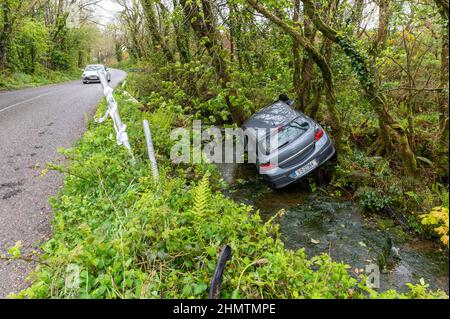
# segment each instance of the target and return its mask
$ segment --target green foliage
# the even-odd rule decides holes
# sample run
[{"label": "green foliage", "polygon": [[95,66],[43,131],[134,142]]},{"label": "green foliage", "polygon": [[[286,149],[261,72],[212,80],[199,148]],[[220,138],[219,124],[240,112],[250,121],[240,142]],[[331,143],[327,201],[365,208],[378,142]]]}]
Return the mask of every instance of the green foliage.
[{"label": "green foliage", "polygon": [[206,208],[208,207],[210,195],[209,181],[208,180],[209,175],[207,174],[206,173],[200,181],[198,185],[194,190],[193,195],[193,207],[192,211],[194,215],[200,218],[202,214],[207,213]]},{"label": "green foliage", "polygon": [[17,243],[8,250],[8,254],[10,254],[11,255],[13,259],[17,259],[21,257],[21,251],[22,243],[23,242],[19,241]]},{"label": "green foliage", "polygon": [[95,25],[86,23],[70,27],[67,20],[69,13],[64,11],[60,12],[56,6],[66,5],[64,1],[54,4],[47,2],[6,0],[0,7],[0,34],[1,44],[0,53],[4,57],[0,67],[0,88],[18,88],[56,82],[72,76],[76,72],[79,77],[80,68],[84,67],[86,63],[91,61],[93,50],[98,45],[100,32]]},{"label": "green foliage", "polygon": [[[206,37],[197,37],[180,6],[161,15],[161,35],[175,59],[169,61],[158,44],[150,41],[147,26],[138,17],[141,9],[132,4],[120,15],[123,40],[114,39],[112,50],[117,55],[118,66],[130,72],[127,87],[144,105],[138,106],[123,94],[119,94],[138,162],[132,169],[129,165],[127,153],[115,146],[114,133],[107,125],[91,125],[78,146],[63,153],[73,161],[68,168],[65,189],[53,202],[55,236],[44,247],[46,261],[52,267],[40,267],[35,284],[21,295],[43,297],[204,297],[219,248],[223,242],[231,243],[236,254],[224,281],[223,297],[364,297],[363,291],[374,297],[427,297],[425,285],[415,286],[405,296],[391,291],[380,295],[356,286],[355,279],[348,276],[344,265],[333,263],[326,257],[307,258],[303,251],[285,252],[275,225],[263,225],[252,208],[234,203],[217,192],[219,181],[217,172],[209,166],[173,165],[167,160],[172,141],[167,138],[172,126],[189,126],[194,118],[208,125],[233,125],[225,97],[230,95],[232,104],[241,107],[247,117],[285,91],[294,96],[292,37],[271,23],[256,16],[244,0],[232,0],[214,8],[217,32],[222,48],[212,48],[213,56],[205,46]],[[367,210],[379,212],[388,204],[401,214],[411,227],[423,235],[434,236],[434,230],[423,224],[421,215],[429,213],[435,207],[443,206],[441,196],[448,193],[448,140],[438,141],[441,130],[440,121],[449,115],[439,95],[441,65],[440,52],[445,31],[440,30],[446,23],[430,3],[411,2],[407,11],[404,3],[392,3],[388,34],[377,52],[369,52],[377,36],[376,29],[363,27],[362,15],[359,19],[353,2],[344,1],[335,9],[330,1],[319,1],[317,7],[319,17],[338,32],[339,42],[334,46],[316,29],[313,44],[326,58],[331,68],[336,94],[336,105],[342,124],[343,145],[331,177],[331,194],[353,196]],[[13,88],[54,82],[68,78],[92,58],[93,46],[101,37],[98,29],[91,24],[69,29],[64,15],[52,16],[49,23],[43,23],[45,9],[40,1],[32,17],[21,11],[18,0],[7,0],[16,19],[7,46],[7,68],[0,71],[0,87]],[[386,148],[380,148],[380,117],[383,112],[388,112],[398,124],[397,129],[407,132],[408,141],[418,161],[418,178],[405,178],[401,163],[393,155],[396,146],[383,138]],[[313,64],[310,81],[303,82],[301,89],[311,87],[306,113],[317,103],[316,119],[327,129],[333,125],[324,96],[322,76],[317,66]],[[161,185],[156,189],[149,176],[141,125],[142,117],[149,120],[161,170]],[[71,261],[83,265],[81,290],[69,292],[64,289],[64,269]],[[292,1],[263,1],[266,8],[291,26]],[[383,109],[374,110],[367,97],[375,85],[387,97]],[[223,87],[213,58],[215,53],[223,57],[230,77]],[[302,69],[309,55],[301,49]],[[0,28],[4,26],[2,6],[0,6]],[[314,181],[309,181],[314,192],[317,187]],[[297,27],[305,35],[303,23]],[[121,59],[121,44],[126,48]]]},{"label": "green foliage", "polygon": [[446,203],[444,199],[443,206],[434,207],[429,213],[420,216],[422,220],[421,219],[422,224],[426,225],[430,225],[434,227],[433,230],[440,238],[441,243],[449,247],[449,219],[448,196],[448,191],[445,196],[446,198]]},{"label": "green foliage", "polygon": [[[242,106],[248,115],[274,99],[289,86],[289,78],[284,76],[282,72],[273,72],[273,70],[256,74],[237,70],[232,72],[233,80],[225,90],[218,84],[218,80],[213,68],[209,66],[210,58],[204,57],[200,60],[194,60],[189,63],[182,64],[178,63],[152,64],[142,64],[146,72],[133,73],[129,80],[129,85],[132,89],[134,94],[143,102],[147,111],[153,111],[162,107],[170,110],[179,115],[180,120],[190,121],[188,117],[200,119],[207,124],[216,124],[231,123],[231,118],[224,97],[228,90],[232,90],[237,93],[231,99],[233,104]],[[278,71],[283,66],[279,64]]]},{"label": "green foliage", "polygon": [[377,191],[364,191],[361,196],[359,202],[360,205],[364,208],[370,211],[373,211],[378,212],[383,210],[391,201],[389,197],[381,196],[380,195]]},{"label": "green foliage", "polygon": [[13,55],[10,60],[15,69],[21,70],[29,74],[39,73],[42,66],[41,62],[45,60],[48,49],[48,45],[47,41],[48,37],[48,32],[43,22],[37,21],[30,19],[24,20],[18,33],[18,36],[12,44],[11,51]]},{"label": "green foliage", "polygon": [[[402,294],[392,291],[380,294],[365,287],[363,278],[354,278],[346,271],[349,266],[331,261],[327,254],[308,259],[303,249],[295,251],[285,249],[280,237],[278,226],[271,221],[263,223],[258,213],[252,207],[234,202],[209,186],[209,178],[218,183],[214,166],[202,165],[195,167],[192,175],[174,165],[165,157],[159,158],[160,180],[157,186],[151,182],[149,167],[145,154],[144,137],[140,126],[143,114],[138,110],[138,106],[124,94],[118,93],[116,97],[121,109],[121,115],[126,118],[131,142],[138,160],[134,166],[129,164],[129,156],[125,150],[117,146],[110,120],[101,124],[91,122],[81,141],[74,147],[62,152],[70,159],[63,190],[51,201],[54,213],[52,238],[43,245],[42,262],[31,277],[32,285],[14,297],[23,298],[206,298],[209,283],[213,274],[220,247],[225,243],[231,246],[234,256],[227,264],[223,281],[222,298],[370,298],[445,297],[441,292],[430,293],[413,286],[410,294]],[[65,271],[70,263],[80,266],[80,287],[72,289],[65,287]],[[157,129],[153,132],[157,154],[165,147],[159,135],[167,133]]]}]

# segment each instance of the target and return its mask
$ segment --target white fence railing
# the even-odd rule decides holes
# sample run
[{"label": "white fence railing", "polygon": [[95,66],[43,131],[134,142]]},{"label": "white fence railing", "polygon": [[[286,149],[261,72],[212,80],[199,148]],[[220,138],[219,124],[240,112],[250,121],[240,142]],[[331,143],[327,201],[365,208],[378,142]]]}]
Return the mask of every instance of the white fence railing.
[{"label": "white fence railing", "polygon": [[105,113],[103,117],[96,119],[95,118],[96,122],[100,123],[106,120],[109,115],[112,118],[114,127],[116,133],[117,145],[124,145],[127,149],[134,163],[135,159],[131,148],[126,130],[126,126],[121,120],[117,104],[113,95],[113,89],[109,86],[107,81],[105,72],[101,70],[98,74],[103,88],[103,92],[106,98],[108,109]]},{"label": "white fence railing", "polygon": [[[106,98],[108,108],[103,117],[94,120],[100,124],[110,116],[112,118],[114,127],[116,132],[117,144],[120,145],[124,145],[127,149],[132,159],[133,164],[136,161],[132,151],[126,130],[126,126],[121,120],[117,104],[113,95],[113,89],[108,84],[105,72],[101,70],[98,74],[103,88],[103,92]],[[155,181],[158,182],[159,174],[150,130],[148,121],[144,119],[143,125],[149,157],[151,164],[152,175]],[[124,91],[125,93],[133,103],[140,103],[134,98],[128,92]],[[124,88],[125,81],[122,86]]]}]

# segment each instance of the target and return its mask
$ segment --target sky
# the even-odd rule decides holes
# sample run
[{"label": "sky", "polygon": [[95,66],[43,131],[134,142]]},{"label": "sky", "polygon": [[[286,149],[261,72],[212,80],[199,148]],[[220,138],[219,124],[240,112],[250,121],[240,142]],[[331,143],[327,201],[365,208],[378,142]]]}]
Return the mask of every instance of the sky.
[{"label": "sky", "polygon": [[113,0],[102,0],[99,4],[99,6],[97,12],[98,20],[100,23],[105,25],[109,23],[113,22],[115,14],[120,11],[121,11],[122,7]]}]

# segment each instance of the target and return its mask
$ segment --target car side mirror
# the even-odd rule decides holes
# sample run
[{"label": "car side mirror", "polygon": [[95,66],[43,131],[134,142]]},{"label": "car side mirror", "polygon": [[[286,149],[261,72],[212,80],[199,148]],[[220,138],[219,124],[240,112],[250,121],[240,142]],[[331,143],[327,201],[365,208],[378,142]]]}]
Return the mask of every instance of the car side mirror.
[{"label": "car side mirror", "polygon": [[279,95],[279,100],[283,102],[285,102],[289,101],[289,97],[284,93],[283,93]]}]

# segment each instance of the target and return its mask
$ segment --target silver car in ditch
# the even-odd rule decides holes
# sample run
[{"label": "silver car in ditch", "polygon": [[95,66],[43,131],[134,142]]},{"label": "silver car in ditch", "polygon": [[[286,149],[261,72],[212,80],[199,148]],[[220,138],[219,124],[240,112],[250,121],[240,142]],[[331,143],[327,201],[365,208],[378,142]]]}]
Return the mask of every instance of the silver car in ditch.
[{"label": "silver car in ditch", "polygon": [[[247,134],[246,147],[251,139],[256,147],[256,163],[260,173],[269,183],[272,188],[279,189],[299,180],[309,174],[334,156],[336,151],[331,139],[319,124],[301,112],[292,108],[293,101],[288,99],[286,95],[281,95],[279,100],[267,106],[256,113],[244,123],[243,129],[251,128],[250,132],[260,132],[256,134]],[[275,137],[278,141],[271,146],[270,139]]]},{"label": "silver car in ditch", "polygon": [[109,83],[111,80],[111,74],[108,68],[101,64],[91,64],[93,65],[88,65],[83,72],[82,77],[82,82],[85,84],[93,82],[100,82],[100,80],[98,72],[105,72],[106,78]]}]

